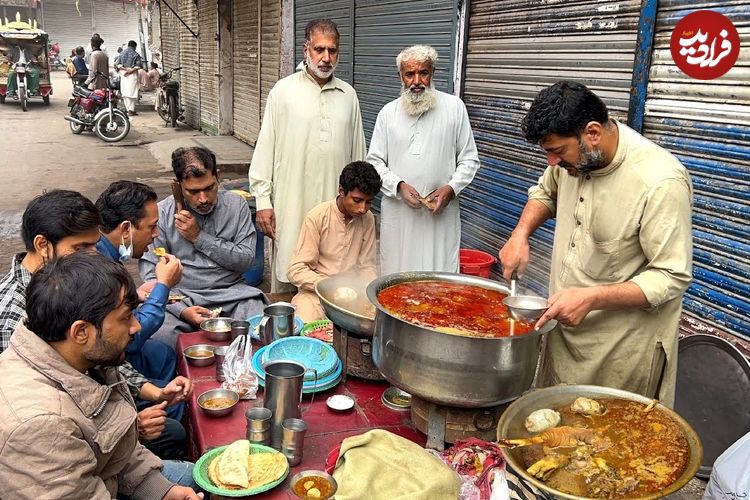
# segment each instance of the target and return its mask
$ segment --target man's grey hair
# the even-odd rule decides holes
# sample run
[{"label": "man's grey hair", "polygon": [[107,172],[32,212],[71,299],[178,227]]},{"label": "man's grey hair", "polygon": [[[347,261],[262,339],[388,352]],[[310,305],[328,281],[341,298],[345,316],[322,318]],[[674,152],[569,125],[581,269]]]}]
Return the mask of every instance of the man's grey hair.
[{"label": "man's grey hair", "polygon": [[336,23],[329,19],[316,19],[307,23],[305,30],[305,42],[308,43],[311,41],[312,35],[316,32],[326,35],[331,35],[335,36],[337,44],[338,44],[340,37]]},{"label": "man's grey hair", "polygon": [[438,53],[434,48],[428,45],[413,45],[402,50],[397,57],[396,62],[398,70],[401,71],[402,65],[407,62],[413,62],[411,61],[422,62],[429,61],[433,70],[434,70],[438,59]]}]

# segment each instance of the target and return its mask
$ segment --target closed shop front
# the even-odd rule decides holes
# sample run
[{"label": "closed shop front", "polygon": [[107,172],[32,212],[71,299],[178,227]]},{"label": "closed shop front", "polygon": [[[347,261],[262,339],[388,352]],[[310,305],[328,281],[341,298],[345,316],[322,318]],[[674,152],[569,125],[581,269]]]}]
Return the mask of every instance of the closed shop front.
[{"label": "closed shop front", "polygon": [[358,95],[368,144],[378,113],[386,103],[398,97],[402,86],[395,65],[396,56],[403,48],[416,44],[432,45],[438,52],[439,60],[433,81],[437,89],[452,93],[455,34],[457,30],[457,6],[455,0],[418,0],[407,2],[392,0],[381,1],[375,0],[350,1],[339,0],[322,4],[305,0],[295,2],[296,62],[303,61],[302,48],[305,25],[312,19],[328,17],[336,22],[341,36],[339,64],[335,75],[353,85]]},{"label": "closed shop front", "polygon": [[[194,128],[199,129],[201,124],[200,70],[199,61],[199,39],[181,25],[179,29],[180,53],[180,65],[182,69],[180,73],[181,86],[180,88],[182,104],[184,109],[185,122]],[[179,8],[178,12],[183,21],[197,34],[197,6],[195,0],[179,0]]]},{"label": "closed shop front", "polygon": [[[160,5],[159,9],[160,17],[161,42],[162,60],[162,71],[168,71],[180,66],[180,32],[185,29],[180,22],[176,15],[168,8],[164,5]],[[172,78],[179,81],[181,70],[173,73]],[[169,4],[176,9],[176,3],[173,2]]]},{"label": "closed shop front", "polygon": [[199,0],[199,19],[200,85],[200,127],[205,134],[216,135],[218,130],[218,115],[219,111],[218,98],[218,79],[219,69],[217,33],[218,29],[218,8],[216,0]]},{"label": "closed shop front", "polygon": [[[641,1],[628,0],[613,4],[591,1],[563,5],[553,2],[543,4],[527,1],[501,2],[493,0],[472,0],[470,7],[463,93],[481,160],[481,167],[474,181],[462,194],[462,246],[486,251],[494,255],[509,237],[527,200],[527,189],[536,182],[546,166],[545,157],[538,146],[525,143],[520,130],[520,122],[537,91],[565,78],[582,82],[602,97],[616,118],[625,120],[628,108]],[[547,294],[553,227],[551,220],[537,231],[531,241],[532,255],[524,286],[543,296]]]},{"label": "closed shop front", "polygon": [[[48,0],[43,3],[44,28],[49,36],[50,43],[59,43],[62,55],[66,57],[70,55],[72,49],[78,46],[87,47],[94,32],[91,27],[93,23],[91,1],[79,1],[77,10],[75,3],[65,0]],[[108,51],[111,45],[107,44]]]},{"label": "closed shop front", "polygon": [[[693,229],[694,235],[694,280],[685,297],[683,328],[688,331],[704,332],[713,329],[738,334],[750,341],[750,194],[750,88],[747,84],[750,79],[750,5],[749,1],[699,2],[687,0],[659,1],[643,134],[673,152],[690,171],[694,189]],[[690,13],[702,9],[714,10],[727,16],[737,29],[743,44],[736,65],[724,75],[714,80],[699,80],[688,77],[674,65],[669,48],[670,36],[677,22]]]},{"label": "closed shop front", "polygon": [[257,140],[267,97],[270,90],[279,78],[281,7],[280,0],[236,0],[234,4],[233,28],[234,46],[234,132],[237,137],[250,144],[254,145]]},{"label": "closed shop front", "polygon": [[137,51],[142,54],[138,25],[139,21],[138,6],[131,3],[104,1],[93,1],[92,5],[94,24],[92,32],[98,32],[105,41],[110,59],[111,65],[117,54],[117,47],[126,45],[131,40],[135,41],[138,45]]}]

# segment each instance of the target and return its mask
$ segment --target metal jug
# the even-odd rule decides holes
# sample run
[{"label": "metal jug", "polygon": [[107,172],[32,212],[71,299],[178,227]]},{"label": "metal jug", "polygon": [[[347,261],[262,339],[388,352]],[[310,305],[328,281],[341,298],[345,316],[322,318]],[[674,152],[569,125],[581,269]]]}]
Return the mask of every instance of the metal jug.
[{"label": "metal jug", "polygon": [[267,345],[277,339],[287,337],[294,335],[294,318],[296,306],[290,303],[282,302],[278,302],[264,307],[264,316],[259,325],[259,335],[263,344]]},{"label": "metal jug", "polygon": [[281,449],[283,432],[282,425],[287,418],[300,418],[303,385],[305,372],[314,370],[309,370],[303,365],[294,361],[280,360],[267,362],[263,366],[266,375],[265,382],[265,392],[263,406],[272,411],[271,436],[271,447]]}]

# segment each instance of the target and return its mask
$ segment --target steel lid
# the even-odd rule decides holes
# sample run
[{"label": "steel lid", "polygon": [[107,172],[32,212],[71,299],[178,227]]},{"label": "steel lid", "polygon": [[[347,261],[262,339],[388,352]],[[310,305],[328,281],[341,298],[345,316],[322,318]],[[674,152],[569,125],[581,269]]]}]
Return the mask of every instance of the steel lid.
[{"label": "steel lid", "polygon": [[700,437],[704,449],[703,458],[697,476],[704,479],[709,477],[715,460],[730,446],[750,430],[750,363],[732,343],[719,337],[703,334],[694,334],[679,340],[675,411],[689,423]]},{"label": "steel lid", "polygon": [[381,399],[382,402],[385,406],[394,410],[403,411],[409,410],[411,406],[411,395],[408,393],[394,386],[391,386],[383,392]]}]

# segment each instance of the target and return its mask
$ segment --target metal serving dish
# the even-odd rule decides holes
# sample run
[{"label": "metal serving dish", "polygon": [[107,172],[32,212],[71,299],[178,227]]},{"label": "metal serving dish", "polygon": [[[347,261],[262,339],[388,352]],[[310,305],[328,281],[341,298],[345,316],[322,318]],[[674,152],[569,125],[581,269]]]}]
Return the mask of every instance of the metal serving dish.
[{"label": "metal serving dish", "polygon": [[484,338],[453,335],[414,325],[392,315],[381,306],[377,297],[379,291],[395,284],[417,281],[438,281],[477,286],[509,294],[509,289],[500,283],[479,277],[451,273],[416,272],[394,274],[376,279],[367,288],[367,296],[377,309],[374,328],[373,361],[389,382],[412,395],[443,405],[471,408],[497,406],[516,398],[531,387],[539,358],[542,334],[550,331],[558,324],[554,320],[546,323],[541,330],[514,337]]},{"label": "metal serving dish", "polygon": [[336,299],[336,291],[345,288],[353,289],[361,299],[360,304],[366,303],[368,294],[365,287],[366,283],[358,282],[350,276],[345,277],[333,276],[321,280],[315,285],[315,290],[320,299],[327,317],[337,326],[352,333],[364,336],[372,336],[374,327],[374,318],[365,315],[363,310],[352,310]]},{"label": "metal serving dish", "polygon": [[200,327],[206,337],[213,341],[226,341],[230,339],[231,333],[231,324],[234,319],[227,317],[218,317],[205,320],[200,325]]},{"label": "metal serving dish", "polygon": [[[188,363],[193,366],[199,367],[211,365],[215,362],[215,346],[208,344],[195,344],[184,349],[183,354]],[[196,354],[200,352],[206,352],[204,351],[210,352],[210,356],[204,357],[197,357]]]},{"label": "metal serving dish", "polygon": [[[202,412],[211,417],[218,417],[230,414],[239,400],[239,396],[237,392],[226,389],[217,388],[206,391],[199,395],[197,399],[197,402]],[[207,401],[216,398],[227,398],[233,402],[227,407],[215,409],[213,408],[208,408],[204,406]]]},{"label": "metal serving dish", "polygon": [[[529,435],[524,426],[525,419],[533,411],[544,408],[554,408],[570,404],[578,397],[586,397],[594,399],[609,398],[616,398],[634,401],[648,405],[653,401],[641,395],[618,389],[587,385],[559,385],[532,391],[519,398],[508,407],[501,416],[497,428],[497,439],[525,437]],[[703,451],[699,437],[689,424],[678,414],[659,403],[656,408],[665,412],[678,424],[687,440],[690,451],[690,456],[685,470],[679,478],[666,488],[652,495],[640,498],[642,500],[660,498],[680,490],[696,473],[701,463]],[[526,481],[555,497],[570,499],[580,499],[583,497],[576,496],[551,488],[547,484],[528,474],[521,458],[520,448],[513,450],[504,450],[505,457],[511,467]]]}]

